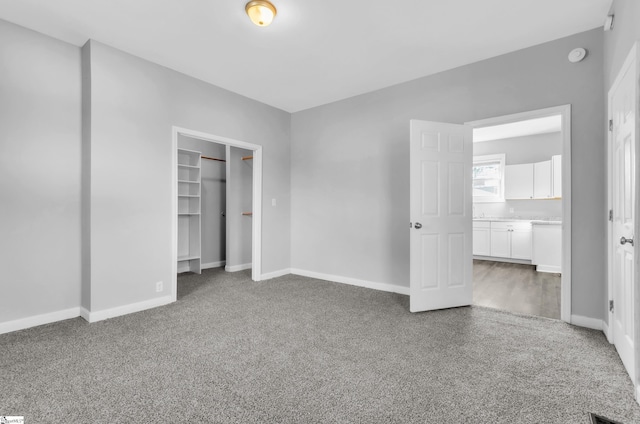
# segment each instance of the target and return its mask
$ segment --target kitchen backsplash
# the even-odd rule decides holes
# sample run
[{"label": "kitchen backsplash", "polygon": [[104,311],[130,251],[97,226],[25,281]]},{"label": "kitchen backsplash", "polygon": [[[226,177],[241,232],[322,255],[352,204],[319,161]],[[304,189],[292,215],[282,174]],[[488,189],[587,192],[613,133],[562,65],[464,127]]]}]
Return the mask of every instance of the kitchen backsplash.
[{"label": "kitchen backsplash", "polygon": [[562,217],[562,200],[506,200],[508,201],[497,203],[473,203],[473,217],[502,217],[547,218]]}]

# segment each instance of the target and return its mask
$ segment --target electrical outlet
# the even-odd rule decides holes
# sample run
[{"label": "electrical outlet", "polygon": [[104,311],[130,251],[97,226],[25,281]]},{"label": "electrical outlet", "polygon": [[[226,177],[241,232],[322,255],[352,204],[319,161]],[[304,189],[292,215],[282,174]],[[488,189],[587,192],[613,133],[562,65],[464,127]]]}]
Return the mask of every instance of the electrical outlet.
[{"label": "electrical outlet", "polygon": [[272,198],[272,206],[276,206],[276,199],[274,198]]},{"label": "electrical outlet", "polygon": [[513,207],[511,208],[509,208],[509,212],[511,213],[515,213],[513,212],[515,211]]},{"label": "electrical outlet", "polygon": [[164,282],[160,281],[156,283],[156,292],[162,292],[163,290],[163,283]]}]

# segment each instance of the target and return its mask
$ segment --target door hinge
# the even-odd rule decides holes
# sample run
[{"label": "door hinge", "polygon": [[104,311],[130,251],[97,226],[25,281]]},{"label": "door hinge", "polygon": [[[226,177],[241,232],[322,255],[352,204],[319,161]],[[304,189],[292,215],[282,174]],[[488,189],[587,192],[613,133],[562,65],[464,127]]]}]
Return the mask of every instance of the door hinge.
[{"label": "door hinge", "polygon": [[609,311],[612,312],[613,312],[614,308],[614,302],[613,300],[609,300]]},{"label": "door hinge", "polygon": [[609,121],[609,131],[613,131],[613,121],[611,118]]},{"label": "door hinge", "polygon": [[609,221],[613,221],[613,211],[611,208],[609,211]]}]

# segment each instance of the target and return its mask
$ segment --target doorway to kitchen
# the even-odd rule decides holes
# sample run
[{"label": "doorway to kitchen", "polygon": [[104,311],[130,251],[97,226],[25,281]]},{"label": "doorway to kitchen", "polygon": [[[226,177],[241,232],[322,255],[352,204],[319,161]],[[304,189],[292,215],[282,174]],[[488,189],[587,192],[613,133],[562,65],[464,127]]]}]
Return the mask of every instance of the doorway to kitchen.
[{"label": "doorway to kitchen", "polygon": [[466,123],[473,127],[473,160],[472,183],[473,215],[473,304],[522,314],[542,316],[571,322],[571,263],[570,212],[571,208],[570,177],[570,105],[539,110],[492,118]]}]

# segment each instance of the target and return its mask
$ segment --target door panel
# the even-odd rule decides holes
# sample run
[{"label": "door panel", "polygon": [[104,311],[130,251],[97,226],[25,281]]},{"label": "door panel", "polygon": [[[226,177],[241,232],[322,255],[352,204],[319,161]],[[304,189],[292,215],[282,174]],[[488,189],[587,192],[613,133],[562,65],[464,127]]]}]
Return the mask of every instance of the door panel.
[{"label": "door panel", "polygon": [[410,207],[412,227],[410,231],[410,257],[411,293],[410,308],[412,312],[470,305],[472,298],[471,270],[472,264],[471,192],[472,136],[471,128],[467,126],[411,120],[410,159]]},{"label": "door panel", "polygon": [[437,288],[439,281],[439,252],[438,252],[440,243],[438,234],[420,234],[421,246],[420,256],[424,258],[421,266],[420,281],[420,285],[423,290]]},{"label": "door panel", "polygon": [[628,372],[635,384],[635,361],[634,308],[636,271],[635,266],[635,249],[632,243],[623,243],[624,239],[633,239],[635,232],[635,220],[636,150],[635,146],[636,94],[636,84],[634,80],[636,73],[635,60],[624,68],[620,78],[609,93],[610,115],[613,122],[613,127],[611,136],[612,174],[611,186],[613,217],[612,228],[612,290],[611,297],[614,302],[614,311],[610,316],[614,322],[610,324],[613,334],[613,342]]}]

